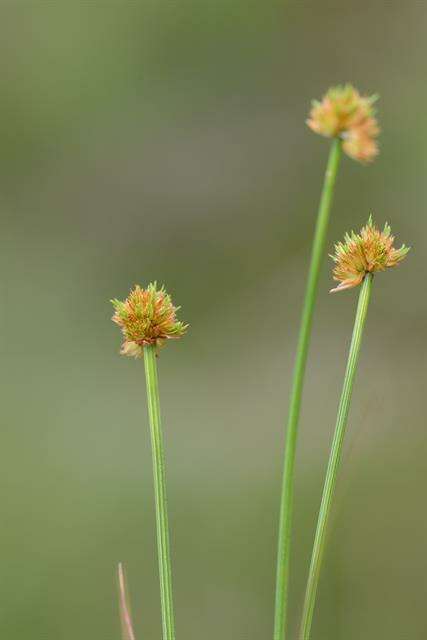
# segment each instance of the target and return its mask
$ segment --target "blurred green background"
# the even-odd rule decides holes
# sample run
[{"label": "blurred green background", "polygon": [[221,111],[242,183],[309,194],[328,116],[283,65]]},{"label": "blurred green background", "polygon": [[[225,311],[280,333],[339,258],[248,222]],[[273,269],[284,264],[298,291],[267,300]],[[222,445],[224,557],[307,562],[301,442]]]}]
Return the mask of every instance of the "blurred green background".
[{"label": "blurred green background", "polygon": [[[388,219],[400,240],[414,247],[405,265],[375,281],[313,630],[313,640],[416,640],[426,637],[427,554],[425,393],[427,300],[425,295],[427,94],[426,71],[427,3],[420,1],[291,2],[232,0],[23,2],[3,1],[0,5],[0,209],[2,426],[1,430],[0,635],[9,640],[81,639],[114,640],[120,637],[115,575],[118,560],[127,567],[139,640],[161,638],[151,467],[142,363],[118,356],[120,336],[111,319],[110,297],[124,297],[133,283],[165,282],[192,328],[185,339],[164,349],[159,362],[167,459],[178,638],[258,640],[272,635],[275,550],[284,427],[298,322],[315,215],[329,143],[304,126],[310,103],[334,83],[350,81],[363,91],[380,93],[381,156],[368,168],[344,158],[339,175],[327,250],[351,227],[359,228],[372,210],[381,225]],[[294,636],[297,628],[314,527],[357,297],[354,291],[330,297],[330,265],[324,260],[298,448],[291,619]]]}]

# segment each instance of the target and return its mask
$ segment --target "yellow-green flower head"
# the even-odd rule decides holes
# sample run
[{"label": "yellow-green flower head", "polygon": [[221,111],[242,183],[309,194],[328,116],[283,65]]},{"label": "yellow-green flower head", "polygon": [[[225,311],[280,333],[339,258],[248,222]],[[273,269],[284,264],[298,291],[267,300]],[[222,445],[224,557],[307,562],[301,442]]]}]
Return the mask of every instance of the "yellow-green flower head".
[{"label": "yellow-green flower head", "polygon": [[309,118],[306,123],[315,132],[326,137],[338,137],[342,139],[343,150],[352,158],[362,162],[371,162],[378,153],[378,147],[376,139],[380,131],[375,115],[375,111],[373,105],[377,98],[376,96],[362,96],[350,83],[343,86],[332,87],[326,94],[321,101],[313,101]]},{"label": "yellow-green flower head", "polygon": [[177,320],[176,313],[179,307],[174,307],[170,297],[163,288],[157,289],[157,283],[151,283],[145,290],[138,285],[136,285],[124,302],[115,299],[111,301],[115,309],[112,319],[121,328],[124,338],[120,354],[136,357],[142,357],[144,345],[154,345],[161,346],[167,339],[180,338],[189,326]]},{"label": "yellow-green flower head", "polygon": [[386,223],[382,232],[375,226],[371,217],[358,235],[353,232],[344,236],[344,242],[340,242],[335,245],[335,254],[330,256],[336,264],[333,270],[333,279],[341,283],[331,291],[339,291],[357,286],[361,283],[367,273],[374,273],[395,266],[402,261],[410,249],[404,245],[398,249],[393,246],[394,238],[391,234],[390,226]]}]

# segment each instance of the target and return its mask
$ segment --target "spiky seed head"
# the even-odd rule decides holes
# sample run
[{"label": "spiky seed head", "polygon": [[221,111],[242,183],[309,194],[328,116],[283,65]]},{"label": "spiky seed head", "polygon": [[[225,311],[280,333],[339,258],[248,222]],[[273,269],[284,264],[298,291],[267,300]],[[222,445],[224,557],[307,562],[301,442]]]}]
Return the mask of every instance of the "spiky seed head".
[{"label": "spiky seed head", "polygon": [[158,290],[155,282],[148,285],[145,290],[137,284],[124,301],[115,299],[111,300],[115,310],[112,320],[121,328],[124,338],[120,354],[138,358],[143,356],[143,349],[145,345],[154,345],[161,346],[167,339],[179,338],[186,332],[188,325],[177,320],[176,313],[179,308],[174,306],[170,297],[162,286]]},{"label": "spiky seed head", "polygon": [[335,254],[331,256],[335,264],[333,271],[333,278],[340,283],[332,292],[339,291],[357,286],[362,282],[366,274],[378,272],[397,265],[404,259],[410,248],[403,245],[398,249],[393,246],[394,237],[391,233],[390,226],[386,223],[382,232],[375,226],[371,215],[368,221],[358,234],[353,232],[345,234],[344,241],[335,244]]},{"label": "spiky seed head", "polygon": [[321,101],[313,101],[309,118],[306,123],[315,132],[326,137],[340,137],[343,141],[343,150],[353,159],[363,162],[371,162],[378,153],[378,147],[376,139],[380,131],[375,115],[374,103],[378,97],[374,96],[363,96],[350,84],[332,87],[325,95]]}]

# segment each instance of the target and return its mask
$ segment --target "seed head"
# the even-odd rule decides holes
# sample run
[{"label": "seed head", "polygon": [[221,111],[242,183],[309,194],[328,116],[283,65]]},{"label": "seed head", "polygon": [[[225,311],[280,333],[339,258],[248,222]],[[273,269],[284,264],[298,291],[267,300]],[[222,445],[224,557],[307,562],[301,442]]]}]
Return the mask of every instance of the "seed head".
[{"label": "seed head", "polygon": [[363,96],[350,84],[346,85],[334,87],[328,91],[321,101],[313,101],[309,118],[306,123],[315,132],[326,137],[340,137],[343,141],[343,150],[353,159],[363,162],[371,162],[378,153],[378,147],[376,139],[380,133],[373,105],[377,98],[376,96]]},{"label": "seed head", "polygon": [[129,356],[142,357],[144,345],[156,345],[161,346],[167,339],[180,338],[189,326],[177,320],[176,313],[179,307],[174,307],[170,297],[163,288],[157,289],[157,283],[151,283],[145,290],[138,285],[136,285],[124,302],[115,299],[111,300],[115,310],[112,320],[119,325],[124,336],[124,340],[121,350],[121,354]]},{"label": "seed head", "polygon": [[362,282],[366,274],[384,270],[397,265],[408,254],[409,248],[404,245],[397,249],[393,246],[394,238],[391,234],[390,226],[386,223],[382,232],[375,226],[371,215],[367,223],[358,235],[353,232],[344,236],[344,242],[340,242],[335,245],[335,254],[330,256],[336,264],[333,270],[333,278],[340,283],[332,292],[339,291],[357,286]]}]

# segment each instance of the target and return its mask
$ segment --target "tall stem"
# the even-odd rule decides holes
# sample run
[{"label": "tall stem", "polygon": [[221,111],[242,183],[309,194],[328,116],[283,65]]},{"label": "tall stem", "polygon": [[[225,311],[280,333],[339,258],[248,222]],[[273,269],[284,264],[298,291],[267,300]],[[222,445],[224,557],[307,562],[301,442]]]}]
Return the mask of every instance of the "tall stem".
[{"label": "tall stem", "polygon": [[318,583],[325,546],[325,537],[338,471],[351,398],[360,350],[362,336],[365,323],[372,285],[372,274],[367,274],[361,287],[354,326],[338,411],[336,425],[326,475],[313,548],[305,597],[299,640],[309,640]]},{"label": "tall stem", "polygon": [[330,213],[336,179],[341,153],[341,143],[340,139],[334,139],[331,145],[319,208],[313,243],[311,259],[301,320],[289,407],[286,436],[279,525],[274,626],[274,640],[284,640],[285,636],[287,617],[292,514],[295,454],[302,393],[313,315],[317,292],[320,269],[323,256]]},{"label": "tall stem", "polygon": [[163,640],[175,640],[172,587],[170,549],[167,507],[163,440],[161,426],[160,406],[155,345],[144,346],[144,357],[151,439],[156,510],[157,539],[160,583],[162,618]]}]

